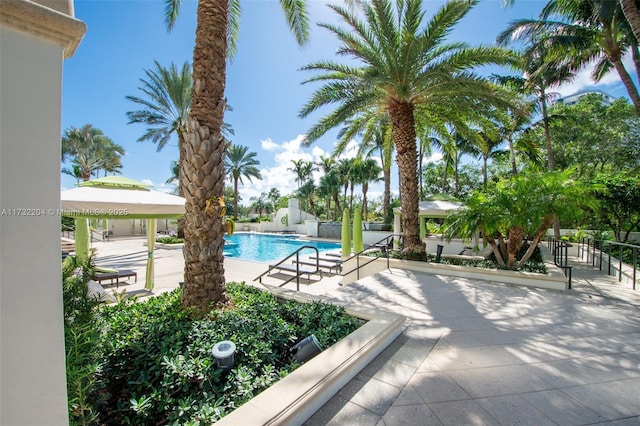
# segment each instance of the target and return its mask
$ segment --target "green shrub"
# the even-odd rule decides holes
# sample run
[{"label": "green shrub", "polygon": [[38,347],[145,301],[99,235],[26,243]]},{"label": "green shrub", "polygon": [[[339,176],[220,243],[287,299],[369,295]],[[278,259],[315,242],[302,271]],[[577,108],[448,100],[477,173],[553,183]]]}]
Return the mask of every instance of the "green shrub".
[{"label": "green shrub", "polygon": [[[448,264],[460,266],[490,269],[503,269],[496,260],[495,256],[492,252],[485,260],[472,260],[441,257],[440,264]],[[522,271],[546,274],[547,272],[539,247],[537,247],[529,260],[523,266]],[[396,251],[392,251],[391,257],[397,259],[422,261],[431,262],[435,262],[436,256],[432,254],[405,253]],[[522,257],[528,248],[529,244],[524,244],[517,256],[518,259]],[[380,253],[374,253],[373,256],[380,256]]]},{"label": "green shrub", "polygon": [[[196,319],[180,306],[180,289],[153,298],[141,303],[124,302],[103,308],[100,313],[104,324],[101,345],[104,367],[101,375],[105,383],[105,402],[101,410],[101,420],[108,424],[197,424],[211,424],[273,384],[298,366],[290,353],[291,346],[311,333],[315,335],[324,347],[329,347],[361,325],[361,321],[345,314],[343,308],[323,303],[302,304],[288,301],[282,302],[271,294],[242,284],[229,283],[226,288],[233,308],[211,312],[204,318]],[[235,367],[228,373],[217,367],[210,354],[214,344],[222,340],[231,340],[236,344]]]},{"label": "green shrub", "polygon": [[175,237],[171,236],[166,236],[168,237],[162,237],[156,238],[156,242],[160,243],[169,244],[177,244],[184,243],[184,239],[182,238]]},{"label": "green shrub", "polygon": [[99,351],[100,331],[95,309],[100,303],[89,296],[87,282],[91,279],[93,272],[90,259],[82,261],[73,256],[68,256],[64,261],[62,267],[63,302],[66,368],[69,421],[70,425],[84,425],[93,424],[98,421],[97,405],[101,402],[98,393],[101,382],[97,374],[100,369]]}]

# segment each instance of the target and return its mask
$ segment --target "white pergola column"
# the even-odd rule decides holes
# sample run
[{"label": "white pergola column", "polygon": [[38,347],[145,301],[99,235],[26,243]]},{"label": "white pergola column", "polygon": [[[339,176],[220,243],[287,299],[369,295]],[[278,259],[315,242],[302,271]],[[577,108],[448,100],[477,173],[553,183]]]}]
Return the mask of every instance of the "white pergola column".
[{"label": "white pergola column", "polygon": [[85,24],[73,19],[73,0],[2,0],[0,7],[0,392],[0,425],[62,425],[68,423],[61,277],[60,182],[62,62],[73,54],[86,30]]},{"label": "white pergola column", "polygon": [[[394,220],[393,231],[394,235],[398,235],[402,233],[401,226],[401,211],[398,210],[400,209],[394,209]],[[400,248],[400,243],[399,238],[394,237],[393,242],[393,246],[394,250],[399,250]]]}]

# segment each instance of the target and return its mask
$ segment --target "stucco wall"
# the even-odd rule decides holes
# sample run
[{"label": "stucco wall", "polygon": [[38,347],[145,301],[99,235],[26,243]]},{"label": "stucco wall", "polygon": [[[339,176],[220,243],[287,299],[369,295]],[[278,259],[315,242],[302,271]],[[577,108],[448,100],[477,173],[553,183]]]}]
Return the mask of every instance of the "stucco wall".
[{"label": "stucco wall", "polygon": [[[54,213],[59,206],[60,181],[59,162],[60,154],[61,70],[62,48],[5,28],[0,28],[2,61],[0,67],[0,92],[2,96],[0,107],[0,209],[3,213],[0,223],[0,242],[3,263],[0,269],[1,383],[2,402],[0,423],[10,425],[65,424],[67,419],[62,308],[61,267],[59,223],[61,218]],[[38,211],[12,211],[13,209],[45,209],[45,215]]]},{"label": "stucco wall", "polygon": [[61,12],[72,13],[72,3],[63,1],[57,11],[27,1],[3,0],[0,9],[0,396],[0,425],[62,425],[68,422],[66,391],[61,274],[60,218],[57,213],[60,206],[60,158],[62,61],[64,57],[72,54],[86,30],[84,24]]}]

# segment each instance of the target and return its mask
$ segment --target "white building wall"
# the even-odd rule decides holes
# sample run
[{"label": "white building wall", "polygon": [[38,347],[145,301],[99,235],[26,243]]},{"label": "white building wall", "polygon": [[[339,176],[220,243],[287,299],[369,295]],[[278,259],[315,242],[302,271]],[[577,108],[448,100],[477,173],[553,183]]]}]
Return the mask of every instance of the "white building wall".
[{"label": "white building wall", "polygon": [[60,218],[57,213],[60,206],[60,161],[62,64],[65,53],[70,54],[76,48],[68,43],[73,39],[76,46],[85,30],[85,24],[27,1],[2,0],[0,27],[0,322],[0,425],[62,425],[68,423],[66,387],[61,275]]}]

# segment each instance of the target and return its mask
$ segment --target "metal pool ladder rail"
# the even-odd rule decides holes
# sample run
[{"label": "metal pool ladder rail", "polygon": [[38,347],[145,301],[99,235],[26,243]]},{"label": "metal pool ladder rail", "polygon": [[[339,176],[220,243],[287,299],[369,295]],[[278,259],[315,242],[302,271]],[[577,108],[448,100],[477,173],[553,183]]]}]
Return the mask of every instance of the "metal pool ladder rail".
[{"label": "metal pool ladder rail", "polygon": [[[291,254],[275,264],[270,266],[266,271],[253,280],[262,283],[262,277],[274,270],[278,270],[294,272],[295,274],[278,286],[281,287],[295,279],[296,281],[296,290],[299,291],[300,280],[300,276],[307,275],[308,279],[309,279],[311,275],[322,275],[319,263],[319,253],[317,247],[306,245],[299,248]],[[315,269],[307,268],[301,265],[299,256],[301,251],[306,249],[310,249],[315,251]],[[295,263],[284,263],[293,258],[295,256]]]}]

